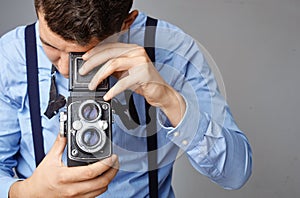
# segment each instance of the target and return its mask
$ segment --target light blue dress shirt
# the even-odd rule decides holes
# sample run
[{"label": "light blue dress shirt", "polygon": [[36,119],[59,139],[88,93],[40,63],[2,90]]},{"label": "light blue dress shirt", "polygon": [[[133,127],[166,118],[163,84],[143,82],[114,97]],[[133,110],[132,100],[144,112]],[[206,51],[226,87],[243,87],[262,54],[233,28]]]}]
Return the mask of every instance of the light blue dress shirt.
[{"label": "light blue dress shirt", "polygon": [[[183,119],[175,128],[170,125],[166,117],[161,111],[157,110],[158,158],[159,196],[164,197],[175,197],[171,185],[173,164],[180,154],[186,154],[195,169],[222,187],[228,189],[237,189],[244,185],[251,175],[252,163],[251,149],[247,139],[237,126],[224,99],[218,90],[216,81],[196,42],[180,29],[166,22],[159,20],[157,29],[156,44],[156,59],[155,66],[165,81],[177,90],[184,97],[186,104],[186,108]],[[10,185],[18,179],[14,177],[13,167],[18,172],[21,179],[29,177],[35,169],[35,164],[28,102],[24,37],[24,25],[11,31],[2,37],[0,41],[0,178],[0,198],[7,197]],[[99,197],[148,197],[147,153],[145,125],[129,130],[127,130],[118,114],[114,114],[113,135],[113,152],[119,155],[120,165],[120,170],[109,186],[108,191]],[[36,27],[37,36],[36,36],[38,56],[41,110],[41,116],[43,129],[44,145],[47,154],[59,132],[59,115],[55,116],[50,120],[43,115],[47,107],[49,95],[51,72],[51,63],[44,53],[40,39],[39,40],[38,21]],[[145,13],[140,13],[128,33],[121,36],[120,41],[134,43],[143,46],[146,17]],[[59,93],[68,97],[68,79],[56,73],[56,82]],[[141,122],[145,124],[145,117],[144,100],[140,95],[134,94],[136,105]],[[124,94],[120,93],[115,99],[124,104]],[[64,154],[63,161],[67,160]]]}]

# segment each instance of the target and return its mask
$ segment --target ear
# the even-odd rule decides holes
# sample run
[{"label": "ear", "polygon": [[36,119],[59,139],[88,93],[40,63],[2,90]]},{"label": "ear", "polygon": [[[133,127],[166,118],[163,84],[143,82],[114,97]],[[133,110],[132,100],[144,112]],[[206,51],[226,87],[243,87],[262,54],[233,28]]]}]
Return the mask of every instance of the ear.
[{"label": "ear", "polygon": [[138,15],[138,11],[136,10],[132,11],[131,13],[129,13],[127,17],[124,21],[122,25],[121,30],[122,31],[129,29],[129,28],[131,25],[135,20]]}]

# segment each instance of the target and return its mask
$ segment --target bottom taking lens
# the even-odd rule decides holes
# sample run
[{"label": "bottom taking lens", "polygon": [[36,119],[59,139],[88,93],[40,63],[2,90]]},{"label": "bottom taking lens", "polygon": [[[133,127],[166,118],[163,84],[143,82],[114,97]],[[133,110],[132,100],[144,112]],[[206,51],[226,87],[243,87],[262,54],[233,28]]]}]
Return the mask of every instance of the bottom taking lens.
[{"label": "bottom taking lens", "polygon": [[86,131],[82,134],[82,141],[86,146],[91,147],[92,147],[99,143],[100,140],[101,142],[101,138],[99,134],[96,130],[92,129],[90,129]]}]

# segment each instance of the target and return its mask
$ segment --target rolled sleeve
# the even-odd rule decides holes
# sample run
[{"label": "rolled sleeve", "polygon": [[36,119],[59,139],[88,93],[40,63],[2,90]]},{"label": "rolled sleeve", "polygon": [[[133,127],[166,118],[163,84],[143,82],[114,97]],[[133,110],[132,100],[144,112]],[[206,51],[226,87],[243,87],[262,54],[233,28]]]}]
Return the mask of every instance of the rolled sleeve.
[{"label": "rolled sleeve", "polygon": [[164,121],[162,121],[166,119],[164,113],[161,111],[159,111],[159,125],[167,131],[166,137],[169,139],[173,142],[184,151],[188,150],[188,148],[193,147],[195,146],[196,142],[202,138],[207,127],[208,122],[205,118],[195,106],[197,106],[197,103],[191,99],[187,100],[184,96],[182,96],[186,104],[186,110],[182,119],[179,124],[175,127],[170,126],[169,122]]}]

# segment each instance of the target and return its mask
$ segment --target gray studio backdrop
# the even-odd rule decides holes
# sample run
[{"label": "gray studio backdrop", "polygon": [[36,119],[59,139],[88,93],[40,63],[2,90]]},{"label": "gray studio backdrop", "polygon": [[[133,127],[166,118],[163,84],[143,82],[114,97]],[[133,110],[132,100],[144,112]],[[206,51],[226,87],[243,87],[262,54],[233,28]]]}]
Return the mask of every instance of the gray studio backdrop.
[{"label": "gray studio backdrop", "polygon": [[[299,128],[300,120],[299,111],[300,94],[299,90],[300,80],[299,76],[300,72],[300,0],[150,0],[135,0],[135,7],[152,15],[169,21],[179,26],[205,46],[214,58],[222,75],[225,85],[228,103],[239,126],[247,135],[253,148],[253,174],[249,181],[242,189],[235,191],[227,191],[220,188],[198,173],[192,168],[184,156],[177,160],[174,172],[173,183],[177,197],[188,198],[254,198],[290,198],[299,197],[300,193],[300,137]],[[18,25],[32,22],[35,18],[33,6],[33,0],[1,0],[0,15],[0,35]]]}]

